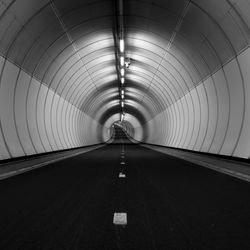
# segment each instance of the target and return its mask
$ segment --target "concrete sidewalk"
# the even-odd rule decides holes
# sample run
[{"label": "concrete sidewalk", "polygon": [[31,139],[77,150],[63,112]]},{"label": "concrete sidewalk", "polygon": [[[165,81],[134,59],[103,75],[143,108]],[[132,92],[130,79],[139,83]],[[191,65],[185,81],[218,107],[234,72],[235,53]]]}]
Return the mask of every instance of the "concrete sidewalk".
[{"label": "concrete sidewalk", "polygon": [[141,145],[145,147],[165,154],[185,160],[201,166],[206,167],[211,169],[231,176],[250,182],[250,164],[231,159],[220,158],[210,155],[212,156],[206,155],[202,155],[198,153],[188,152],[176,149],[162,147],[160,146],[149,145],[141,144]]},{"label": "concrete sidewalk", "polygon": [[45,166],[56,162],[88,152],[99,148],[105,146],[104,144],[102,145],[97,145],[84,148],[73,149],[68,151],[57,152],[46,155],[42,155],[35,157],[24,159],[13,161],[6,163],[0,163],[0,180],[1,180],[20,174]]}]

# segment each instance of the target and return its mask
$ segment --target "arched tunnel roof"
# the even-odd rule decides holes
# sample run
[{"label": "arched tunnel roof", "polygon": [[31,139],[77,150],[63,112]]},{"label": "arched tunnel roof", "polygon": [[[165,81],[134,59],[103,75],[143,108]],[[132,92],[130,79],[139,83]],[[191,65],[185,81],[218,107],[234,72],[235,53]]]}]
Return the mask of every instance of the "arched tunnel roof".
[{"label": "arched tunnel roof", "polygon": [[[247,64],[250,59],[249,45],[250,33],[250,3],[246,0],[154,0],[123,0],[123,31],[125,46],[125,57],[130,59],[130,66],[126,69],[124,86],[125,94],[124,118],[136,139],[151,143],[219,154],[246,157],[250,155],[249,111],[250,103],[249,92],[250,76]],[[0,36],[1,102],[0,100],[2,158],[12,157],[96,143],[108,139],[110,126],[121,117],[120,99],[119,58],[117,51],[117,0],[1,0],[0,5]]]}]

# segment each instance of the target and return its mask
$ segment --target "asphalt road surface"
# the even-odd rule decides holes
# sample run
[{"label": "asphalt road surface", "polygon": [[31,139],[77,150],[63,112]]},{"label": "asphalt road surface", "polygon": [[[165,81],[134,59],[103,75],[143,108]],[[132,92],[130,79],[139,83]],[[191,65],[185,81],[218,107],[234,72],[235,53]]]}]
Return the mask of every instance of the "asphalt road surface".
[{"label": "asphalt road surface", "polygon": [[[250,184],[226,175],[150,150],[138,145],[128,143],[124,134],[118,131],[116,139],[122,139],[122,143],[112,144],[96,150],[8,179],[0,181],[0,249],[82,249],[127,249],[224,249],[250,249]],[[113,225],[113,215],[118,212],[127,213],[127,226]],[[125,174],[127,178],[118,178],[120,171]]]}]

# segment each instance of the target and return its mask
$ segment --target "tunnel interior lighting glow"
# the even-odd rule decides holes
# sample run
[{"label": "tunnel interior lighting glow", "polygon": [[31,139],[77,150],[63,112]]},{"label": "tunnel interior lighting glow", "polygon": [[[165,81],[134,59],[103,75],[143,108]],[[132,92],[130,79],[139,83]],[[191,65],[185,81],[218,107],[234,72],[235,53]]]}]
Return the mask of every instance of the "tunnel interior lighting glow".
[{"label": "tunnel interior lighting glow", "polygon": [[121,56],[120,59],[120,63],[123,68],[125,61],[124,60],[124,56]]},{"label": "tunnel interior lighting glow", "polygon": [[123,121],[125,117],[125,113],[121,113],[121,121]]},{"label": "tunnel interior lighting glow", "polygon": [[123,109],[124,105],[124,101],[121,101],[121,106]]},{"label": "tunnel interior lighting glow", "polygon": [[121,70],[121,76],[123,77],[125,74],[125,69],[123,67]]},{"label": "tunnel interior lighting glow", "polygon": [[120,41],[120,52],[123,53],[125,48],[124,41],[122,38]]},{"label": "tunnel interior lighting glow", "polygon": [[[1,70],[0,89],[0,160],[101,143],[109,139],[110,133],[108,129],[116,121],[120,120],[122,112],[126,109],[126,117],[124,122],[130,122],[135,130],[133,135],[147,143],[235,157],[250,158],[250,74],[248,64],[250,57],[249,21],[250,11],[247,1],[234,0],[204,1],[161,1],[129,1],[119,0],[114,12],[110,9],[112,1],[53,1],[27,0],[25,6],[22,0],[10,1],[5,0],[0,21],[0,66]],[[125,76],[120,75],[123,67]],[[125,109],[120,107],[123,100]],[[124,99],[121,92],[124,88]],[[56,21],[51,26],[51,20]]]},{"label": "tunnel interior lighting glow", "polygon": [[124,90],[121,90],[121,94],[124,95]]},{"label": "tunnel interior lighting glow", "polygon": [[123,95],[122,93],[121,98],[124,99],[124,94]]}]

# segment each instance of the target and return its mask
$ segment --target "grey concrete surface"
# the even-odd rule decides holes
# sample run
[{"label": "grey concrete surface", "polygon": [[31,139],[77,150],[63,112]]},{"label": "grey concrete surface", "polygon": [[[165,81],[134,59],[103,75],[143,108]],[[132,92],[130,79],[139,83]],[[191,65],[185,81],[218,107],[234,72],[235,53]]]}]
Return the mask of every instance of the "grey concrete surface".
[{"label": "grey concrete surface", "polygon": [[43,155],[35,157],[13,161],[6,163],[0,163],[0,180],[1,180],[20,174],[51,164],[60,161],[91,151],[104,146],[105,145],[94,145],[96,146],[92,146],[68,151],[51,153],[47,155]]},{"label": "grey concrete surface", "polygon": [[250,182],[250,164],[232,159],[228,159],[216,157],[211,155],[212,156],[206,155],[202,155],[198,153],[192,152],[186,152],[181,150],[151,145],[142,144],[142,146],[146,147],[159,152],[182,159],[201,166],[226,174],[240,179]]}]

